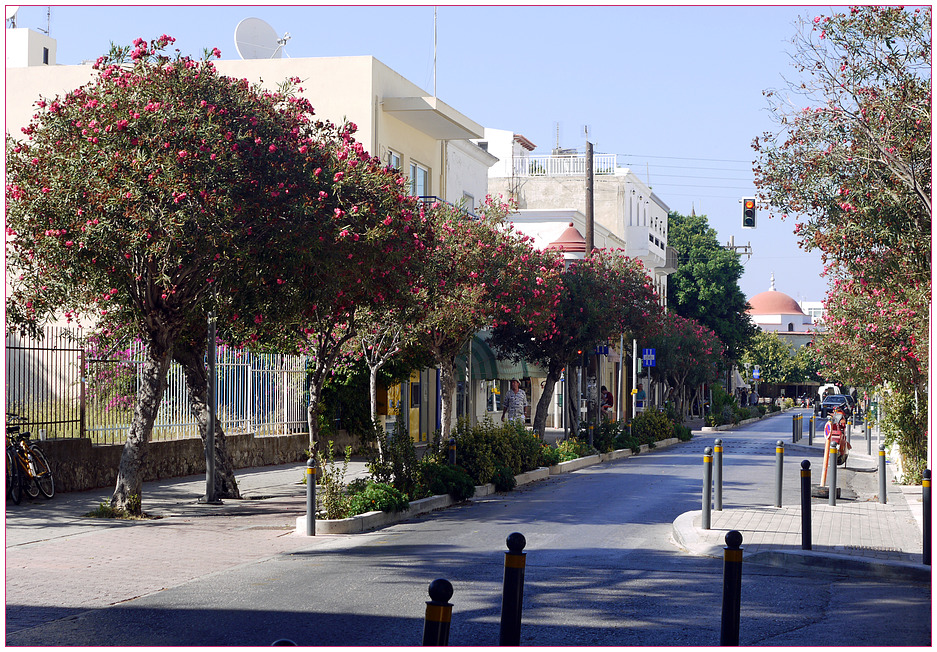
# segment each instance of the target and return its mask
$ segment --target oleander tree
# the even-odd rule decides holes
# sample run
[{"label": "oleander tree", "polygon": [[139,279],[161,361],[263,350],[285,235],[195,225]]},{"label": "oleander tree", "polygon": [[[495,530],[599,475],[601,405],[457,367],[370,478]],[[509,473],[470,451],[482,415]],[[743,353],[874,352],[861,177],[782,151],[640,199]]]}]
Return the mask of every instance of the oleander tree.
[{"label": "oleander tree", "polygon": [[[308,158],[305,167],[309,179],[295,207],[297,221],[309,228],[300,232],[291,226],[282,231],[284,247],[273,250],[278,257],[275,268],[247,290],[231,296],[225,303],[223,333],[231,340],[263,349],[308,355],[307,375],[309,442],[311,452],[316,449],[319,437],[323,387],[345,357],[362,355],[354,339],[371,329],[376,314],[396,314],[413,306],[419,287],[419,272],[431,232],[429,221],[416,199],[406,194],[406,178],[371,155],[353,138],[357,126],[347,122],[337,127],[317,121],[316,126],[330,136],[317,143],[321,159]],[[259,249],[255,255],[271,255]]]},{"label": "oleander tree", "polygon": [[432,225],[432,237],[422,260],[418,290],[421,318],[414,326],[414,331],[434,358],[440,372],[442,437],[447,440],[451,430],[452,404],[456,386],[455,360],[475,333],[486,326],[496,328],[513,323],[536,329],[548,337],[553,335],[552,317],[559,299],[558,278],[562,270],[562,261],[552,253],[541,252],[534,248],[530,238],[517,233],[506,219],[510,206],[489,197],[479,209],[479,219],[471,218],[457,207],[438,203],[428,207],[426,213]]},{"label": "oleander tree", "polygon": [[[134,513],[141,512],[143,471],[150,437],[173,357],[183,362],[200,421],[205,412],[203,351],[208,313],[237,305],[253,316],[283,261],[320,255],[325,247],[297,254],[296,242],[318,243],[318,215],[329,211],[331,179],[320,174],[333,163],[337,130],[313,119],[312,106],[292,94],[295,80],[274,93],[218,74],[209,58],[221,55],[216,48],[202,60],[166,52],[174,40],[166,35],[149,42],[137,38],[132,47],[116,48],[96,62],[97,76],[87,85],[55,98],[40,98],[36,113],[20,138],[7,137],[6,219],[8,267],[14,270],[7,303],[8,327],[34,330],[57,315],[91,324],[104,319],[145,341],[146,353],[129,433],[122,454],[112,506]],[[237,495],[232,473],[230,491]],[[309,206],[322,210],[309,215]]]},{"label": "oleander tree", "polygon": [[841,378],[852,384],[890,382],[898,392],[912,392],[927,378],[928,317],[931,288],[931,8],[864,6],[801,21],[790,53],[797,76],[784,89],[765,91],[777,128],[752,143],[756,153],[755,180],[760,203],[774,215],[795,217],[802,248],[820,251],[831,283],[825,303],[827,331],[817,346],[823,357],[827,376]]},{"label": "oleander tree", "polygon": [[653,373],[661,380],[670,383],[674,389],[675,406],[679,415],[686,416],[687,398],[691,391],[715,381],[724,367],[726,347],[714,331],[694,319],[686,318],[668,310],[663,316],[656,330],[647,338],[648,346],[655,348],[657,352]]},{"label": "oleander tree", "polygon": [[623,250],[593,250],[591,256],[570,263],[559,279],[558,300],[547,319],[524,323],[505,321],[496,325],[492,333],[491,343],[501,355],[539,364],[548,371],[533,421],[534,432],[543,433],[552,396],[564,369],[579,364],[582,352],[622,335],[643,337],[649,325],[656,323],[660,315],[660,306],[652,283],[640,261],[625,256]]}]

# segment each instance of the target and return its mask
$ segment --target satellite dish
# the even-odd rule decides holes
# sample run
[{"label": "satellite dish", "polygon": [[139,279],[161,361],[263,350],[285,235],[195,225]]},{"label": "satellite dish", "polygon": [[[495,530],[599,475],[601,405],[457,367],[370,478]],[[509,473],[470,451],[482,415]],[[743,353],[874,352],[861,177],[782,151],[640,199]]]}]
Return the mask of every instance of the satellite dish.
[{"label": "satellite dish", "polygon": [[11,21],[11,27],[15,27],[15,20],[17,12],[18,12],[19,6],[6,6],[6,21]]},{"label": "satellite dish", "polygon": [[273,28],[266,22],[258,18],[245,18],[237,26],[235,32],[235,43],[239,56],[243,59],[266,59],[281,58],[283,53],[282,48],[291,37],[288,32],[280,39]]}]

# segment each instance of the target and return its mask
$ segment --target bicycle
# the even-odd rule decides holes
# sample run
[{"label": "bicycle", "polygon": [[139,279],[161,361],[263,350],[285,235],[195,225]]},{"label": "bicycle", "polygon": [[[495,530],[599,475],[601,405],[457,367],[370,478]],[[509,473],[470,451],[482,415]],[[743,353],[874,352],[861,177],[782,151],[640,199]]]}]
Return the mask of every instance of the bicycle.
[{"label": "bicycle", "polygon": [[29,432],[20,432],[20,425],[6,425],[7,442],[6,459],[7,489],[14,504],[20,504],[24,490],[30,498],[36,498],[40,493],[49,500],[54,496],[54,481],[50,465],[37,444],[31,441]]}]

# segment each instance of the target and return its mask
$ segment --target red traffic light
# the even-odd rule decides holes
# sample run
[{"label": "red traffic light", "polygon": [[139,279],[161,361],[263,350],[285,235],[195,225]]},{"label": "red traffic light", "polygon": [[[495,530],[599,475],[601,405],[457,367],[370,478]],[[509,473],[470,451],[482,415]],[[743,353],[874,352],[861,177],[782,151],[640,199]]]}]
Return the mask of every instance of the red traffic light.
[{"label": "red traffic light", "polygon": [[744,200],[744,208],[747,210],[753,210],[755,206],[755,203],[753,199],[748,199]]}]

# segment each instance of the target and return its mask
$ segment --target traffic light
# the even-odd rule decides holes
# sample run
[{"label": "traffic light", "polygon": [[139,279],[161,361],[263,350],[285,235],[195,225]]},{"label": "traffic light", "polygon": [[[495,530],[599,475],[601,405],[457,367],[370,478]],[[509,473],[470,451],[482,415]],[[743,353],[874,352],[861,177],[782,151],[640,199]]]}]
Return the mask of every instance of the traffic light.
[{"label": "traffic light", "polygon": [[756,211],[754,198],[743,198],[742,202],[743,204],[742,228],[756,228]]}]

